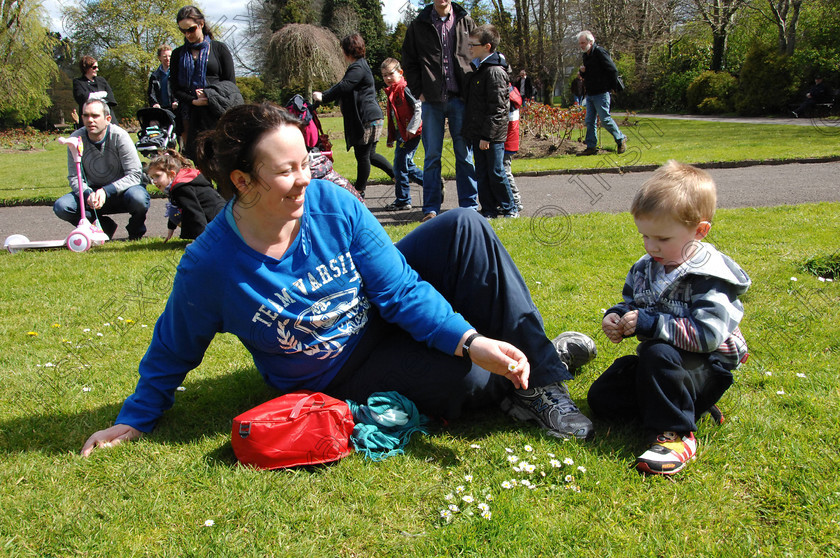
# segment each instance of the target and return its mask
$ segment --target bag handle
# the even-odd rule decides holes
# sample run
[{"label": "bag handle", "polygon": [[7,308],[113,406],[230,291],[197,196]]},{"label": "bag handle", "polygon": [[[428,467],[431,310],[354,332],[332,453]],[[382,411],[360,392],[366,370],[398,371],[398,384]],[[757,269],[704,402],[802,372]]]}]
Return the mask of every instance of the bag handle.
[{"label": "bag handle", "polygon": [[310,400],[315,399],[323,406],[326,404],[323,394],[319,392],[315,392],[301,399],[297,402],[289,416],[289,419],[296,419],[299,415],[304,407]]}]

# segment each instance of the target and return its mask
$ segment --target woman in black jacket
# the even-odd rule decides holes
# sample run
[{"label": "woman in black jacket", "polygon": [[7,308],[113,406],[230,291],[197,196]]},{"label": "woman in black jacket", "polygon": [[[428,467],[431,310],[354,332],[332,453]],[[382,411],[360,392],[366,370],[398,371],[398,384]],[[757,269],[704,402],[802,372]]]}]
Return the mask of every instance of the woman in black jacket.
[{"label": "woman in black jacket", "polygon": [[383,114],[376,100],[373,75],[365,57],[366,49],[364,39],[358,34],[352,34],[342,40],[341,45],[348,67],[342,80],[324,93],[313,92],[313,100],[317,103],[339,100],[344,124],[344,129],[347,151],[353,146],[357,165],[355,188],[363,198],[372,164],[394,178],[393,167],[384,157],[376,152],[376,146],[383,126]]},{"label": "woman in black jacket", "polygon": [[83,106],[88,100],[95,99],[102,99],[108,104],[111,114],[113,123],[117,123],[117,118],[115,110],[117,104],[110,86],[106,79],[97,75],[99,69],[97,60],[91,56],[84,56],[80,59],[79,66],[82,76],[73,79],[73,95],[78,105],[78,113],[80,121],[77,126],[82,128],[81,118],[83,111]]},{"label": "woman in black jacket", "polygon": [[220,115],[210,108],[206,87],[215,87],[224,82],[229,82],[231,89],[235,88],[235,71],[232,56],[227,46],[222,42],[213,40],[213,35],[200,10],[194,6],[187,6],[179,10],[176,20],[180,30],[184,35],[184,44],[173,51],[171,59],[170,81],[174,95],[179,104],[178,114],[184,135],[181,144],[186,157],[194,159],[195,139],[200,132],[207,130],[214,129]]}]

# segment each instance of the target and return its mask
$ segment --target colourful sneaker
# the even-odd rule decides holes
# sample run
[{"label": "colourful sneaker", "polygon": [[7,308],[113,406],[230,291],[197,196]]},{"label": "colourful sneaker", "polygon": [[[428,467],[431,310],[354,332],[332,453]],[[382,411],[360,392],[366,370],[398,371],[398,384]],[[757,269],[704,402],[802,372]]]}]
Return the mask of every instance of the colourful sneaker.
[{"label": "colourful sneaker", "polygon": [[645,473],[671,475],[682,470],[688,461],[696,457],[698,443],[692,432],[682,437],[674,431],[667,431],[657,436],[656,440],[636,461],[636,468],[640,471]]}]

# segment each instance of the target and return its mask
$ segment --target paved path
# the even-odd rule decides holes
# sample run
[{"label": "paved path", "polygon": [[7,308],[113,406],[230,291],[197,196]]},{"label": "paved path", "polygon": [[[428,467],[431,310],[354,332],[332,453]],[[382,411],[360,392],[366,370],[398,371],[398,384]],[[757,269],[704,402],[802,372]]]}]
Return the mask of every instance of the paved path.
[{"label": "paved path", "polygon": [[[708,168],[718,187],[718,206],[727,208],[769,206],[827,201],[840,201],[840,162],[832,162],[750,166],[737,168]],[[522,216],[545,216],[584,213],[595,211],[612,213],[627,211],[634,193],[652,173],[648,170],[621,174],[559,174],[544,176],[522,176],[517,178],[525,209]],[[0,208],[0,240],[14,233],[23,234],[31,240],[61,239],[74,228],[55,217],[50,206]],[[384,225],[418,221],[422,215],[419,208],[403,212],[387,212],[382,208],[393,199],[393,185],[369,185],[367,205]],[[150,236],[165,237],[164,200],[154,198],[147,220]],[[447,184],[447,196],[444,210],[456,207],[455,183],[451,179]],[[116,215],[120,227],[115,238],[126,238],[127,215]],[[418,202],[422,199],[421,188],[412,185],[412,199]]]}]

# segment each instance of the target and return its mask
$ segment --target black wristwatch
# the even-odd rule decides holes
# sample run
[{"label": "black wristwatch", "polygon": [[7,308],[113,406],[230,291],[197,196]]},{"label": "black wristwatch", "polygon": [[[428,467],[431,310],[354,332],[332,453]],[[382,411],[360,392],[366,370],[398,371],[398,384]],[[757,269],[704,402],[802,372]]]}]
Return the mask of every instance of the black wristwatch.
[{"label": "black wristwatch", "polygon": [[471,362],[472,361],[469,353],[469,349],[473,341],[477,338],[483,336],[476,332],[472,333],[465,341],[462,346],[462,357]]}]

